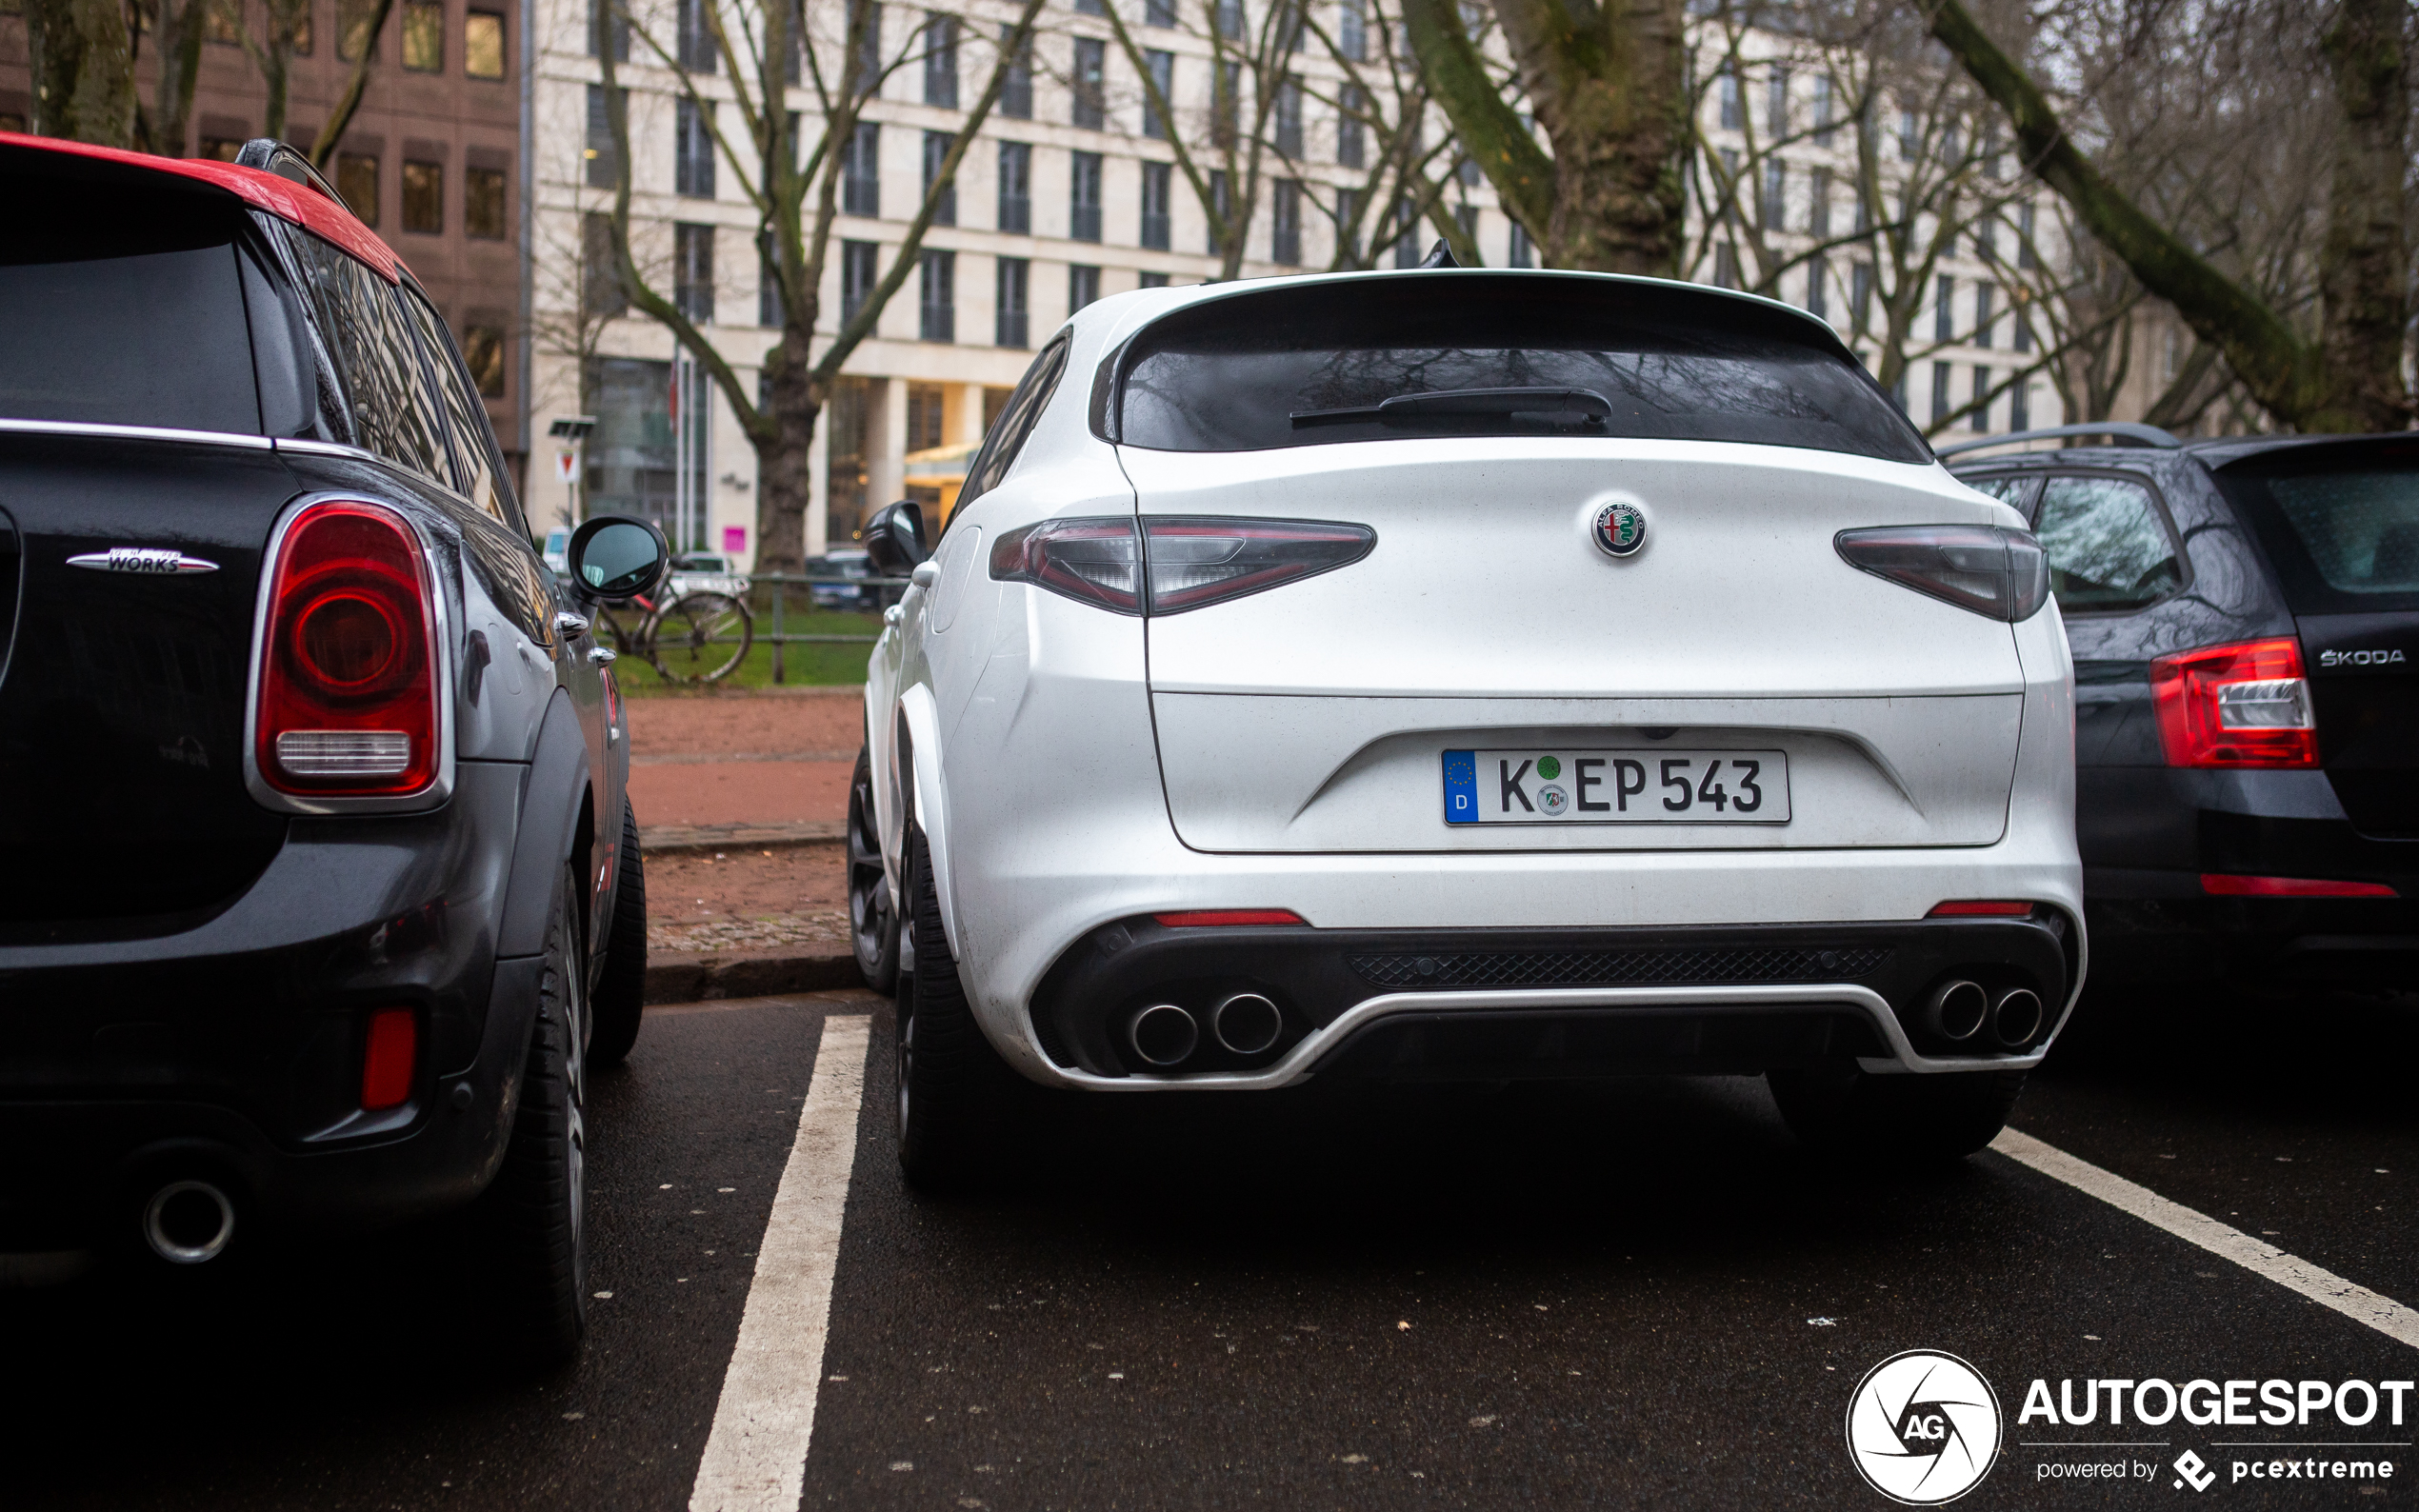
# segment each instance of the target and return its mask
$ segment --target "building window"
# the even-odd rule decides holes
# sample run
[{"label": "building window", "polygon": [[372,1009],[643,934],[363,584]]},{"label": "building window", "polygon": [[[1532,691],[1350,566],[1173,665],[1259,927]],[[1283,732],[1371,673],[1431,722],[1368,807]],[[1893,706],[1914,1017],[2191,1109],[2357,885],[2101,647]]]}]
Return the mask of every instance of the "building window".
[{"label": "building window", "polygon": [[1937,425],[1947,420],[1953,407],[1951,395],[1952,365],[1947,362],[1934,362],[1932,366],[1930,423]]},{"label": "building window", "polygon": [[929,14],[923,32],[924,51],[923,94],[926,105],[953,109],[958,107],[958,17],[950,14],[934,12]]},{"label": "building window", "polygon": [[1972,408],[1969,419],[1969,427],[1973,431],[1988,432],[1990,428],[1989,418],[1989,400],[1994,374],[1989,367],[1977,365],[1972,371]]},{"label": "building window", "polygon": [[1812,171],[1809,182],[1809,212],[1808,229],[1816,238],[1829,238],[1831,233],[1830,201],[1831,197],[1831,171],[1828,169],[1817,169]]},{"label": "building window", "polygon": [[403,166],[403,228],[408,233],[441,234],[444,229],[444,170],[443,164],[407,160]]},{"label": "building window", "polygon": [[1364,109],[1362,93],[1356,86],[1346,86],[1338,93],[1337,161],[1340,166],[1360,169],[1365,164],[1365,133],[1360,112]]},{"label": "building window", "polygon": [[1304,157],[1304,86],[1300,77],[1289,75],[1279,83],[1274,99],[1274,134],[1277,152],[1289,160],[1299,161]]},{"label": "building window", "polygon": [[1789,76],[1788,69],[1776,66],[1771,69],[1768,76],[1767,106],[1767,130],[1775,143],[1788,133],[1789,127]]},{"label": "building window", "polygon": [[1850,317],[1854,327],[1861,329],[1868,323],[1874,284],[1874,271],[1872,263],[1858,261],[1851,265],[1850,306]]},{"label": "building window", "polygon": [[1726,64],[1718,74],[1717,83],[1719,125],[1724,129],[1740,129],[1743,124],[1740,95],[1740,84],[1735,67]]},{"label": "building window", "polygon": [[1240,230],[1228,224],[1231,211],[1231,195],[1228,175],[1222,170],[1212,170],[1210,176],[1211,216],[1208,231],[1206,251],[1212,255],[1223,255],[1225,235]]},{"label": "building window", "polygon": [[712,74],[717,71],[718,56],[708,7],[711,0],[678,0],[675,17],[675,54],[682,69],[693,73]]},{"label": "building window", "polygon": [[1953,338],[1953,306],[1954,278],[1950,275],[1940,275],[1936,281],[1934,339],[1944,343]]},{"label": "building window", "polygon": [[1245,13],[1243,0],[1213,0],[1214,24],[1219,36],[1228,40],[1240,40],[1245,32]]},{"label": "building window", "polygon": [[466,16],[465,39],[466,54],[465,72],[470,78],[501,79],[505,76],[505,21],[501,12],[471,10]]},{"label": "building window", "polygon": [[928,249],[921,251],[919,263],[919,339],[931,342],[954,342],[954,250]]},{"label": "building window", "polygon": [[2034,241],[2035,229],[2035,213],[2033,205],[2027,204],[2019,208],[2017,254],[2018,268],[2031,270],[2038,266]]},{"label": "building window", "polygon": [[581,265],[579,269],[581,308],[589,315],[602,319],[623,315],[628,308],[628,295],[620,280],[613,245],[610,216],[601,212],[587,212],[582,217]]},{"label": "building window", "polygon": [[504,334],[501,329],[490,325],[473,324],[463,328],[462,354],[479,394],[484,398],[504,398],[507,392]]},{"label": "building window", "polygon": [[[1172,102],[1174,55],[1171,51],[1153,50],[1144,53],[1147,74],[1161,102]],[[1146,91],[1143,106],[1143,134],[1149,138],[1166,140],[1169,136],[1169,124],[1152,102],[1150,92]]]},{"label": "building window", "polygon": [[758,324],[765,328],[778,328],[786,325],[786,302],[783,297],[777,270],[772,259],[760,254]]},{"label": "building window", "polygon": [[860,121],[846,147],[843,167],[843,211],[848,214],[873,217],[880,216],[879,126],[874,122]]},{"label": "building window", "polygon": [[675,190],[682,196],[713,199],[716,189],[716,169],[713,139],[710,130],[710,102],[704,110],[691,99],[685,96],[676,102]]},{"label": "building window", "polygon": [[2012,385],[2009,391],[2009,428],[2011,432],[2029,428],[2029,382],[2020,381]]},{"label": "building window", "polygon": [[1806,308],[1810,314],[1823,318],[1828,318],[1827,282],[1828,278],[1827,257],[1817,252],[1808,260]]},{"label": "building window", "polygon": [[1143,289],[1163,288],[1169,287],[1170,275],[1163,271],[1144,271],[1138,274],[1138,288]]},{"label": "building window", "polygon": [[442,72],[444,66],[444,7],[440,4],[410,3],[402,7],[403,67],[409,71]]},{"label": "building window", "polygon": [[206,136],[200,138],[197,157],[233,164],[239,156],[244,143],[244,138]]},{"label": "building window", "polygon": [[1106,0],[1073,0],[1073,9],[1079,13],[1105,17],[1108,13]]},{"label": "building window", "polygon": [[1422,255],[1419,241],[1420,229],[1417,217],[1409,200],[1399,195],[1394,204],[1393,214],[1398,232],[1394,245],[1394,265],[1398,269],[1418,268]]},{"label": "building window", "polygon": [[1295,266],[1301,263],[1301,218],[1302,186],[1297,180],[1278,179],[1271,182],[1270,205],[1271,260],[1281,265]]},{"label": "building window", "polygon": [[2033,335],[2027,311],[2021,298],[2012,308],[2013,317],[2011,324],[2011,347],[2016,353],[2029,353],[2033,348]]},{"label": "building window", "polygon": [[[863,18],[864,29],[859,34],[856,61],[860,97],[870,98],[878,94],[885,70],[882,43],[882,5],[872,3],[865,8]],[[850,7],[850,25],[855,23],[855,9]]]},{"label": "building window", "polygon": [[[1033,113],[1031,35],[1028,33],[1016,50],[1003,80],[1002,91],[996,106],[997,112],[1006,117],[1030,120]],[[1003,46],[1014,30],[1013,25],[1004,24],[1002,30]]]},{"label": "building window", "polygon": [[878,245],[870,242],[844,241],[842,245],[841,273],[842,321],[853,319],[873,290],[878,280]]},{"label": "building window", "polygon": [[[617,157],[609,116],[607,92],[601,85],[588,85],[587,90],[587,143],[584,154],[585,181],[589,187],[614,188],[618,180]],[[628,96],[625,88],[620,92],[626,106]]]},{"label": "building window", "polygon": [[[371,26],[380,17],[376,0],[337,0],[338,55],[342,62],[359,62],[365,55],[374,57],[378,41]],[[626,55],[627,34],[626,27],[618,39]]]},{"label": "building window", "polygon": [[1146,162],[1141,165],[1142,184],[1140,229],[1140,246],[1148,249],[1168,250],[1171,244],[1170,210],[1172,169],[1170,164]]},{"label": "building window", "polygon": [[710,324],[714,317],[714,272],[713,262],[714,228],[705,225],[675,223],[675,306],[684,316],[695,324]]},{"label": "building window", "polygon": [[1811,84],[1813,133],[1813,142],[1819,149],[1832,146],[1833,134],[1832,123],[1833,102],[1831,79],[1827,73],[1814,78]]},{"label": "building window", "polygon": [[204,36],[210,43],[224,46],[240,46],[242,42],[244,17],[241,0],[210,0],[204,13]]},{"label": "building window", "polygon": [[1004,142],[999,145],[997,182],[997,229],[1003,232],[1030,233],[1031,223],[1031,145],[1023,143]]},{"label": "building window", "polygon": [[943,445],[946,431],[947,389],[941,385],[911,383],[908,385],[905,448],[910,452],[927,450]]},{"label": "building window", "polygon": [[1517,221],[1511,221],[1508,249],[1507,266],[1512,269],[1529,269],[1536,266],[1533,242],[1523,225]]},{"label": "building window", "polygon": [[1759,213],[1762,225],[1769,230],[1787,230],[1787,164],[1779,158],[1769,158],[1765,165],[1762,203]]},{"label": "building window", "polygon": [[1074,40],[1074,67],[1072,78],[1072,104],[1071,124],[1079,128],[1101,129],[1105,124],[1105,42],[1097,39],[1080,38]]},{"label": "building window", "polygon": [[1100,298],[1100,269],[1097,266],[1070,265],[1069,270],[1069,303],[1070,316]]},{"label": "building window", "polygon": [[[612,55],[616,62],[627,62],[630,57],[630,24],[627,13],[615,0],[590,0],[590,28],[587,41],[589,56],[599,56],[601,41],[610,34],[612,46]],[[339,0],[340,53],[343,46],[344,17],[348,6],[360,4],[360,0]]]},{"label": "building window", "polygon": [[1096,152],[1075,151],[1070,154],[1070,239],[1098,243],[1102,238],[1101,212],[1102,155]]},{"label": "building window", "polygon": [[378,157],[370,154],[340,153],[337,159],[336,187],[340,196],[353,214],[367,226],[374,228],[379,224],[380,180]]},{"label": "building window", "polygon": [[1367,61],[1367,22],[1362,0],[1341,0],[1338,29],[1338,46],[1344,56],[1354,61]]},{"label": "building window", "polygon": [[1979,282],[1975,290],[1975,318],[1972,344],[1985,349],[1992,347],[1994,340],[1995,313],[1994,308],[1996,285],[1987,282]]},{"label": "building window", "polygon": [[1738,287],[1739,275],[1735,247],[1732,243],[1726,241],[1717,244],[1714,249],[1713,280],[1715,287],[1726,289],[1734,289]]},{"label": "building window", "polygon": [[1213,67],[1210,121],[1210,132],[1212,143],[1225,149],[1232,147],[1236,142],[1242,89],[1242,66],[1240,62],[1219,62]]},{"label": "building window", "polygon": [[465,176],[465,210],[464,223],[466,235],[473,239],[501,240],[506,238],[508,219],[506,173],[502,169],[468,168]]},{"label": "building window", "polygon": [[1914,161],[1920,153],[1922,132],[1919,119],[1915,111],[1903,109],[1900,113],[1898,138],[1902,160]]},{"label": "building window", "polygon": [[1150,26],[1172,29],[1177,23],[1174,0],[1145,0],[1145,23]]},{"label": "building window", "polygon": [[[922,152],[924,195],[930,199],[934,186],[940,179],[954,142],[953,133],[928,130],[923,133]],[[935,207],[932,224],[954,227],[957,223],[956,189],[953,180],[942,192]]]},{"label": "building window", "polygon": [[995,346],[1021,349],[1029,346],[1029,303],[1030,261],[1022,258],[1003,257],[995,259]]},{"label": "building window", "polygon": [[1997,256],[1996,215],[1986,214],[1979,218],[1973,232],[1973,238],[1976,259],[1986,262],[1994,262]]},{"label": "building window", "polygon": [[307,6],[294,13],[287,22],[286,40],[290,51],[293,56],[308,57],[312,53],[313,36],[310,11]]}]

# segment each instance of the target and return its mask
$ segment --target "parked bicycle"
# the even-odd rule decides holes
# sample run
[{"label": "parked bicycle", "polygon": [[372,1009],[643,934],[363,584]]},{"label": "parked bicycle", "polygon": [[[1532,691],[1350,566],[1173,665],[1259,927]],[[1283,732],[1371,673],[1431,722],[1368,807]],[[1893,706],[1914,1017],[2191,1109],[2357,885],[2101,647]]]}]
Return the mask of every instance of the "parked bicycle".
[{"label": "parked bicycle", "polygon": [[[641,596],[619,612],[600,611],[601,620],[618,652],[647,660],[669,683],[708,684],[721,680],[741,666],[753,641],[753,618],[743,597],[733,593],[705,590],[688,592],[660,605]],[[634,610],[637,618],[624,622]]]}]

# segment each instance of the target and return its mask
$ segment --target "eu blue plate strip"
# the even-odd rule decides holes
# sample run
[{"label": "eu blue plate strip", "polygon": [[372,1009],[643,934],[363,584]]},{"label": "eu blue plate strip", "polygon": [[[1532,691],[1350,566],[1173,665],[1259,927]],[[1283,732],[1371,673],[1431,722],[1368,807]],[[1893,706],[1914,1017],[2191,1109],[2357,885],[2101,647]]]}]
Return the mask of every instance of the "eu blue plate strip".
[{"label": "eu blue plate strip", "polygon": [[1470,750],[1448,750],[1443,753],[1446,820],[1449,824],[1475,824],[1479,822],[1474,753]]}]

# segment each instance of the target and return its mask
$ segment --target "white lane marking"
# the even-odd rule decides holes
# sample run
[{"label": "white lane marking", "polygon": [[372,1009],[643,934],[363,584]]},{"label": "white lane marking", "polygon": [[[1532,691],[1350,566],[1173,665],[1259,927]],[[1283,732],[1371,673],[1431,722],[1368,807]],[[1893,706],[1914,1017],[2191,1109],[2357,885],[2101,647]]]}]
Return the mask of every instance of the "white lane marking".
[{"label": "white lane marking", "polygon": [[870,1034],[869,1018],[828,1016],[793,1144],[767,1223],[740,1329],[690,1501],[690,1512],[794,1512],[799,1503],[827,1339],[835,1267],[852,1166]]},{"label": "white lane marking", "polygon": [[2419,1348],[2419,1312],[2232,1227],[2009,1127],[2003,1129],[1990,1147],[2040,1173],[2061,1182],[2414,1348]]}]

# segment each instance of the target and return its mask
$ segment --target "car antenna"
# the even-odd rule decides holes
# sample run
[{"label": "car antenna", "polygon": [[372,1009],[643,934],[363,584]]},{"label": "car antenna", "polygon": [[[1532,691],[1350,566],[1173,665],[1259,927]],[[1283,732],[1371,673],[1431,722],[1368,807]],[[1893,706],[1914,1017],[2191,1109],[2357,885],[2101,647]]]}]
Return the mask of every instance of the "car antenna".
[{"label": "car antenna", "polygon": [[1460,267],[1446,240],[1440,237],[1418,266],[1422,269],[1456,269]]}]

